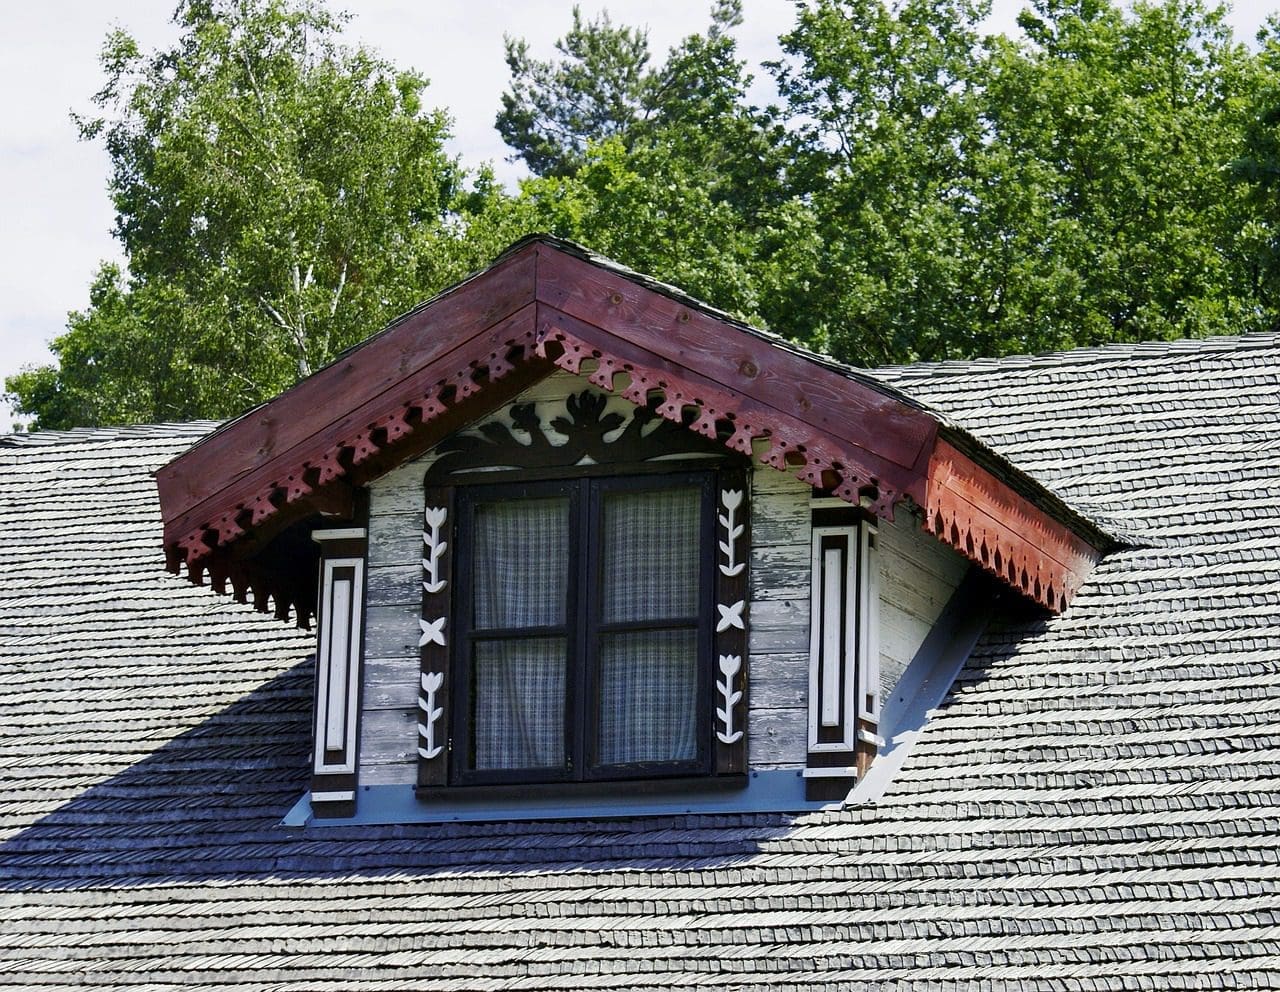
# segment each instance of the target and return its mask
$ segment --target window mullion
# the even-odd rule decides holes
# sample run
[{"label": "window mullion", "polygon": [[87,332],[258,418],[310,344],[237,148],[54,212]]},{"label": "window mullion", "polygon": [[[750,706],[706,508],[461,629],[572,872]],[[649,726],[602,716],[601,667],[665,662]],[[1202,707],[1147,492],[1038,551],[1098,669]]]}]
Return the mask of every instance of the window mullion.
[{"label": "window mullion", "polygon": [[579,780],[585,778],[596,730],[597,708],[592,704],[597,692],[595,664],[598,638],[596,618],[599,610],[600,564],[601,552],[598,539],[599,492],[592,481],[584,478],[577,482],[571,506],[575,515],[573,532],[578,543],[571,558],[576,564],[570,584],[571,595],[569,609],[573,612],[565,619],[574,632],[570,648],[570,692],[573,697],[565,712],[572,715],[573,724],[565,729],[571,752],[572,778]]}]

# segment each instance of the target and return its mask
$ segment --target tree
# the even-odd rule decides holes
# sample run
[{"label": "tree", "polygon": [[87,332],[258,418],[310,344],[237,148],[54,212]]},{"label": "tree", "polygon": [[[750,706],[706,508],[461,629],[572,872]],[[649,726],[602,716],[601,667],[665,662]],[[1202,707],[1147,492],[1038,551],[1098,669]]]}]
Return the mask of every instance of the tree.
[{"label": "tree", "polygon": [[1272,16],[1259,34],[1261,49],[1258,58],[1261,79],[1244,108],[1245,126],[1238,156],[1231,164],[1231,178],[1246,198],[1248,209],[1244,222],[1239,225],[1237,250],[1259,299],[1269,312],[1280,310],[1280,18]]},{"label": "tree", "polygon": [[646,68],[650,55],[646,31],[614,26],[607,12],[584,24],[579,6],[573,6],[571,30],[555,44],[562,57],[557,62],[532,59],[526,41],[505,37],[506,60],[511,74],[511,89],[502,95],[502,107],[495,124],[503,139],[536,175],[568,176],[584,163],[588,143],[627,134],[647,112],[653,76]]},{"label": "tree", "polygon": [[653,63],[645,32],[575,15],[554,59],[537,61],[523,42],[507,39],[511,79],[497,127],[534,174],[512,198],[484,170],[471,177],[442,151],[448,120],[423,108],[424,79],[336,43],[337,20],[309,0],[185,0],[177,13],[185,32],[175,49],[144,58],[125,34],[108,39],[102,119],[82,121],[82,135],[106,140],[127,273],[105,266],[92,286],[90,305],[52,345],[60,362],[7,380],[19,410],[46,426],[231,414],[274,394],[426,295],[489,261],[498,247],[533,229],[575,238],[743,317],[859,365],[950,358],[1237,331],[1280,316],[1279,26],[1256,57],[1232,40],[1221,11],[1198,0],[1141,0],[1125,10],[1111,0],[1030,0],[1019,40],[982,34],[987,0],[809,0],[782,41],[787,60],[772,67],[785,108],[756,108],[733,35],[742,18],[741,0],[713,0],[710,25]]},{"label": "tree", "polygon": [[[750,319],[763,321],[757,269],[770,219],[789,199],[782,180],[786,164],[780,129],[770,112],[749,105],[746,94],[751,80],[737,54],[733,30],[742,20],[740,0],[719,0],[713,6],[708,31],[683,38],[662,63],[650,68],[645,33],[613,25],[607,18],[584,25],[576,12],[571,32],[556,45],[562,57],[551,62],[532,62],[523,42],[508,40],[514,84],[505,97],[499,129],[537,176],[523,185],[518,204],[530,225],[573,238]],[[611,81],[627,79],[627,100],[612,99],[622,88]],[[519,119],[518,131],[503,125]],[[606,52],[619,61],[609,67]]]},{"label": "tree", "polygon": [[[707,35],[690,37],[645,74],[601,66],[602,53],[622,50],[592,33],[616,37],[627,29],[575,20],[576,41],[508,94],[536,133],[573,137],[546,152],[556,165],[524,189],[551,227],[846,361],[868,364],[963,357],[1236,331],[1274,319],[1280,253],[1258,214],[1274,195],[1274,120],[1257,111],[1254,165],[1237,164],[1256,179],[1251,201],[1225,166],[1238,155],[1253,96],[1276,71],[1232,40],[1221,10],[1190,0],[1138,3],[1128,11],[1106,0],[1034,0],[1021,19],[1024,38],[984,36],[985,0],[816,0],[798,9],[796,28],[782,39],[787,60],[773,67],[788,119],[747,106],[745,69],[736,59],[731,30],[741,13],[735,3],[717,3]],[[627,111],[592,129],[600,114],[572,114],[600,102],[578,50],[590,50],[600,77],[634,79]]]},{"label": "tree", "polygon": [[232,415],[273,395],[413,304],[477,266],[493,246],[466,236],[467,211],[487,198],[464,189],[464,171],[444,153],[448,119],[423,105],[424,78],[337,43],[338,19],[304,0],[185,0],[175,16],[183,32],[174,48],[144,57],[124,32],[109,37],[102,56],[108,83],[94,100],[105,116],[80,121],[82,138],[104,140],[112,162],[110,188],[117,214],[116,233],[128,258],[127,275],[105,265],[94,282],[88,310],[71,316],[67,333],[52,342],[58,366],[29,370],[7,380],[19,411],[43,426]]},{"label": "tree", "polygon": [[1257,83],[1257,65],[1230,37],[1220,10],[1208,10],[1196,0],[1137,3],[1129,14],[1102,0],[1036,0],[1021,19],[1026,39],[982,38],[978,28],[986,8],[960,0],[907,0],[893,9],[875,0],[818,0],[783,43],[795,62],[780,69],[780,84],[797,122],[796,176],[801,176],[805,221],[784,265],[805,287],[801,294],[780,286],[801,336],[847,360],[870,363],[963,357],[1240,330],[1267,318],[1236,235],[1243,222],[1242,196],[1229,185],[1224,167],[1241,132],[1243,103]]}]

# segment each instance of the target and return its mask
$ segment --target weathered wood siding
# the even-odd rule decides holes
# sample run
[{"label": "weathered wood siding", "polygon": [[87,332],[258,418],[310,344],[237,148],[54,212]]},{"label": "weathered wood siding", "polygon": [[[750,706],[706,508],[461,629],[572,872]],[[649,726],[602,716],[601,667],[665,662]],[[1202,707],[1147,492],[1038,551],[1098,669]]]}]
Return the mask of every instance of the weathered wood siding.
[{"label": "weathered wood siding", "polygon": [[879,520],[877,537],[880,586],[880,665],[882,702],[888,698],[969,567],[968,561],[955,551],[923,531],[918,520],[901,507],[893,523]]},{"label": "weathered wood siding", "polygon": [[752,768],[803,768],[806,758],[810,589],[810,488],[793,477],[756,462],[752,488],[752,549],[750,567],[748,754]]},{"label": "weathered wood siding", "polygon": [[[809,633],[810,489],[795,478],[758,464],[753,475],[752,498],[749,628],[749,762],[753,768],[803,767],[805,763]],[[421,553],[422,547],[423,475],[435,457],[430,452],[371,483],[365,673],[360,760],[360,784],[411,784],[415,779]],[[966,564],[957,554],[923,533],[904,513],[897,524],[881,524],[882,674],[886,689],[895,683],[962,575]],[[523,394],[518,401],[554,405],[584,388],[583,379],[557,372]],[[613,394],[609,409],[629,410],[629,403]]]}]

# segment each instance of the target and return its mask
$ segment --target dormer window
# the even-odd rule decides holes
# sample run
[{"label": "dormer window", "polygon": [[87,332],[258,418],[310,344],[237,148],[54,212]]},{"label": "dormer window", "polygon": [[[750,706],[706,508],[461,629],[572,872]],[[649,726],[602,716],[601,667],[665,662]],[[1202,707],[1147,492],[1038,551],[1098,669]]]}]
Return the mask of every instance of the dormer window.
[{"label": "dormer window", "polygon": [[381,822],[649,810],[793,810],[845,797],[891,767],[880,736],[917,710],[899,686],[942,686],[941,666],[963,656],[956,618],[984,593],[968,567],[1054,612],[1064,609],[1112,539],[968,435],[876,379],[800,351],[565,243],[537,236],[515,245],[492,268],[439,296],[263,407],[226,426],[159,471],[168,567],[256,605],[319,627],[314,763],[309,800],[289,821]]},{"label": "dormer window", "polygon": [[452,662],[455,686],[450,782],[454,784],[595,780],[707,773],[711,751],[709,708],[698,705],[709,694],[713,625],[712,543],[714,472],[577,478],[509,485],[460,487],[457,497],[457,585],[453,608],[457,621]]},{"label": "dormer window", "polygon": [[439,458],[426,473],[419,762],[420,789],[539,783],[585,783],[734,773],[745,769],[746,467],[721,448],[661,421],[643,408],[605,413],[606,397],[588,390],[568,399],[564,416],[545,424],[527,407],[515,406],[505,421],[442,444]]}]

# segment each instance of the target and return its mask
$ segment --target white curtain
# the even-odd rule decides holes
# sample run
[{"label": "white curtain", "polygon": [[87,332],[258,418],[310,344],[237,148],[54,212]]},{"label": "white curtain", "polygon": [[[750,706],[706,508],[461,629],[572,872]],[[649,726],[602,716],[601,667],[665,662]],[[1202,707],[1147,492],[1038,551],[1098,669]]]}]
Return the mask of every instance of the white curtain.
[{"label": "white curtain", "polygon": [[[476,640],[473,661],[473,731],[476,769],[556,768],[565,764],[564,713],[566,692],[567,642],[563,636],[527,637]],[[568,499],[562,497],[479,504],[475,509],[474,590],[473,631],[563,626],[569,565]]]},{"label": "white curtain", "polygon": [[633,621],[681,621],[669,629],[610,633],[602,638],[599,663],[599,759],[602,764],[686,760],[696,757],[698,567],[705,550],[700,547],[700,491],[694,488],[653,491],[608,493],[603,501],[601,531],[602,553],[602,621],[606,623]]}]

